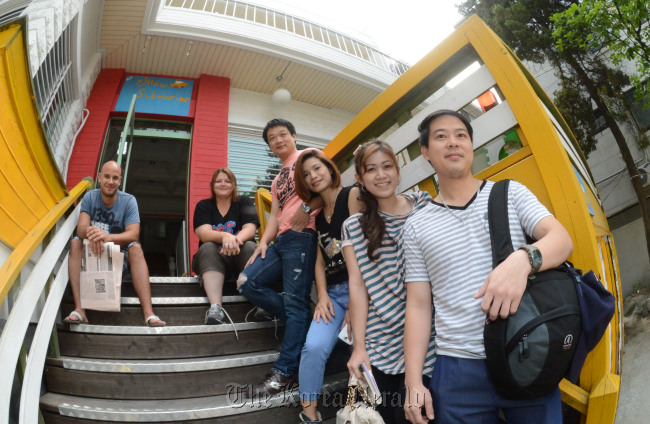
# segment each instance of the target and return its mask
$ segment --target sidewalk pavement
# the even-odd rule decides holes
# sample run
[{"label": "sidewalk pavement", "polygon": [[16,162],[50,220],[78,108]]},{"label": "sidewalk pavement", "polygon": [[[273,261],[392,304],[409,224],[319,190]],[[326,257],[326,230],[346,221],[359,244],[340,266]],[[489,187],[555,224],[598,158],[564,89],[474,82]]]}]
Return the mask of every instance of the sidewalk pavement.
[{"label": "sidewalk pavement", "polygon": [[632,424],[648,422],[650,415],[650,396],[648,390],[650,379],[650,318],[643,318],[636,322],[633,332],[628,330],[626,325],[626,337],[624,349],[621,383],[617,413],[615,424]]}]

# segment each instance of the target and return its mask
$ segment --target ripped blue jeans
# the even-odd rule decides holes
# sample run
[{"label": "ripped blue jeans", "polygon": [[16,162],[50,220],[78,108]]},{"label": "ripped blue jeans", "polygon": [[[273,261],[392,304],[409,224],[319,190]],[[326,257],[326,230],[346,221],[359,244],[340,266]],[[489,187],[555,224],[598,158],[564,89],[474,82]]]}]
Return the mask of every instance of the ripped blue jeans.
[{"label": "ripped blue jeans", "polygon": [[[269,245],[264,259],[259,256],[241,272],[246,276],[246,280],[239,288],[240,293],[252,303],[285,322],[285,331],[280,355],[273,368],[285,375],[293,375],[298,371],[300,355],[311,320],[310,293],[313,282],[317,243],[316,233],[312,230],[307,229],[302,232],[290,230],[277,236],[275,242]],[[283,294],[278,294],[268,286],[281,280],[283,284]]]}]

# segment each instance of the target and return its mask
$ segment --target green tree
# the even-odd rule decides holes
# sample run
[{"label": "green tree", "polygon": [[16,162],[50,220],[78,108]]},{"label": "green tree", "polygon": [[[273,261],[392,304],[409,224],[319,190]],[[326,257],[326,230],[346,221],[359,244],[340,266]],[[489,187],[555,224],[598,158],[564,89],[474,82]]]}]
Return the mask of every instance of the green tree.
[{"label": "green tree", "polygon": [[579,3],[571,5],[568,9],[551,17],[554,24],[553,38],[559,51],[577,46],[584,50],[599,51],[606,47],[613,63],[618,66],[627,60],[634,65],[635,71],[630,77],[636,88],[636,100],[650,108],[650,98],[645,81],[650,77],[650,6],[647,0],[584,0]]},{"label": "green tree", "polygon": [[[555,30],[553,16],[558,15],[577,5],[581,1],[561,0],[464,0],[458,7],[461,14],[466,16],[476,13],[509,45],[522,60],[538,63],[548,62],[554,67],[562,88],[556,94],[556,102],[563,114],[573,126],[585,153],[594,149],[595,122],[591,112],[591,101],[595,104],[612,133],[627,169],[639,206],[644,225],[648,255],[650,258],[650,214],[639,173],[623,133],[618,123],[622,119],[633,125],[624,112],[625,106],[620,96],[629,80],[625,75],[609,66],[600,50],[593,49],[590,45],[568,42],[564,43],[561,49],[557,48],[553,34]],[[575,30],[588,33],[588,27],[582,27]]]},{"label": "green tree", "polygon": [[[554,102],[572,130],[583,152],[587,157],[596,147],[596,137],[599,132],[599,124],[593,111],[592,97],[581,82],[573,68],[561,67],[556,73],[560,82],[560,89],[554,93]],[[598,94],[608,106],[609,112],[617,122],[626,122],[632,132],[637,132],[638,128],[634,125],[635,121],[629,119],[628,111],[622,94],[625,87],[629,85],[629,79],[627,75],[620,71],[610,68],[598,58],[592,58],[586,64],[584,59],[580,62],[582,67],[589,69],[589,75],[593,82],[593,86],[598,89]]]}]

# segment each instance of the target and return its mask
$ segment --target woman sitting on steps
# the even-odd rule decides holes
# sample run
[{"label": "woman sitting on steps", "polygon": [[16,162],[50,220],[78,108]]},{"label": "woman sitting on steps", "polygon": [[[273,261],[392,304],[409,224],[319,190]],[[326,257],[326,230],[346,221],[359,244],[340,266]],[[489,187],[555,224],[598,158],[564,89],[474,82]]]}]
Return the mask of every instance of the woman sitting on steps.
[{"label": "woman sitting on steps", "polygon": [[254,238],[259,222],[254,204],[249,198],[239,196],[235,174],[228,168],[220,168],[215,171],[210,183],[211,198],[199,201],[194,212],[193,225],[195,233],[199,239],[199,249],[192,259],[192,270],[199,276],[199,280],[205,290],[211,306],[205,316],[205,325],[222,324],[226,315],[222,305],[222,295],[224,282],[227,276],[235,278],[243,269],[256,247]]}]

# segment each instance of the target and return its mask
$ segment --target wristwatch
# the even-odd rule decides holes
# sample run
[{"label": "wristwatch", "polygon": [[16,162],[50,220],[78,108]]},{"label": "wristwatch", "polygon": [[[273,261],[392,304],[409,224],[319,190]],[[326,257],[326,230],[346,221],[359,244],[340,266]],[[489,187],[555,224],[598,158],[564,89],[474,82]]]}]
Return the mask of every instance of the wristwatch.
[{"label": "wristwatch", "polygon": [[537,272],[540,268],[542,264],[542,256],[540,250],[534,245],[527,244],[520,247],[519,249],[524,250],[527,252],[531,266],[531,271],[529,276],[531,276]]},{"label": "wristwatch", "polygon": [[301,207],[302,211],[308,214],[312,213],[311,212],[311,209],[310,205],[306,203],[302,203]]}]

